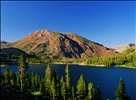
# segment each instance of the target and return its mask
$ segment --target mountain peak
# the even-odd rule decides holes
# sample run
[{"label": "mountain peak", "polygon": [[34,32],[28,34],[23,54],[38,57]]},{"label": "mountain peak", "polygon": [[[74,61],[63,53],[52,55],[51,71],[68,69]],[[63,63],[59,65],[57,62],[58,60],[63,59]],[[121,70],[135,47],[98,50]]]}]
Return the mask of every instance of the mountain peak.
[{"label": "mountain peak", "polygon": [[48,30],[38,30],[34,32],[29,35],[30,36],[35,36],[42,37],[40,36],[50,35],[52,31]]},{"label": "mountain peak", "polygon": [[66,34],[55,32],[48,30],[37,30],[37,31],[30,34],[30,35],[23,39],[17,41],[13,43],[10,43],[2,47],[14,47],[22,50],[28,53],[34,52],[36,55],[41,56],[45,56],[51,58],[61,58],[65,57],[72,58],[80,58],[87,57],[98,56],[114,54],[115,53],[114,51],[107,48],[102,45],[99,44],[91,41],[76,34],[72,33],[70,34],[66,33]]}]

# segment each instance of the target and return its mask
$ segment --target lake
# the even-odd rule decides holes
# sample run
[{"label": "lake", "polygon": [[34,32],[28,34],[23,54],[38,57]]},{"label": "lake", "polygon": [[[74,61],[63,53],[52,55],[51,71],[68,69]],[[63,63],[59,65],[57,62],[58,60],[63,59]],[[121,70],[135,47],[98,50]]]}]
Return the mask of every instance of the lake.
[{"label": "lake", "polygon": [[[127,94],[131,97],[131,100],[136,100],[136,69],[124,68],[111,67],[107,68],[103,67],[98,67],[77,65],[69,65],[69,69],[71,81],[71,85],[76,85],[80,75],[83,74],[85,79],[87,83],[91,82],[96,86],[100,85],[100,88],[102,95],[103,100],[111,99],[109,100],[115,100],[115,96],[114,95],[118,85],[119,81],[120,78],[122,77],[125,83],[126,89]],[[30,64],[29,67],[28,72],[30,75],[31,71],[34,71],[36,73],[38,73],[41,77],[42,79],[45,75],[45,69],[47,65],[45,64]],[[53,70],[54,71],[56,72],[59,78],[61,78],[62,74],[64,77],[65,73],[65,66],[67,65],[61,64],[52,64],[51,66]],[[10,65],[8,68],[13,71],[18,71],[18,64],[12,64],[14,65]],[[5,68],[6,67],[2,67],[1,70],[3,72]]]}]

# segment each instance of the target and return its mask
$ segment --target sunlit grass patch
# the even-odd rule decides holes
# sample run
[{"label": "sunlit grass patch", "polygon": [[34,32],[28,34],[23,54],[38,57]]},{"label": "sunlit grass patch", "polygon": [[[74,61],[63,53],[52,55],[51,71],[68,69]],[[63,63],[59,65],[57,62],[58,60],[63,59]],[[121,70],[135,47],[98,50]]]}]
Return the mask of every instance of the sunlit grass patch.
[{"label": "sunlit grass patch", "polygon": [[38,96],[43,94],[41,93],[43,92],[37,91],[32,93],[33,95],[37,95]]}]

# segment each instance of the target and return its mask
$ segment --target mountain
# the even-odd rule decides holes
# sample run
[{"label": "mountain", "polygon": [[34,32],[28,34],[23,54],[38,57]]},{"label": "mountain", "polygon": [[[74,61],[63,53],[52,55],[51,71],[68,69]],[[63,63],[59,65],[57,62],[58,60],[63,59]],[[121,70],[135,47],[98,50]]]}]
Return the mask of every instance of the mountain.
[{"label": "mountain", "polygon": [[26,56],[30,56],[28,54],[21,50],[16,48],[10,47],[9,48],[5,48],[1,49],[2,54],[14,55],[19,56],[22,54]]},{"label": "mountain", "polygon": [[112,50],[102,45],[86,39],[74,33],[61,33],[55,32],[48,30],[39,30],[37,31],[32,33],[26,37],[22,39],[15,42],[10,43],[3,45],[2,44],[2,48],[7,48],[12,47],[17,48],[26,52],[27,53],[32,54],[34,53],[39,56],[43,56],[49,58],[81,58],[88,57],[99,56],[115,54],[115,51]]},{"label": "mountain", "polygon": [[122,52],[128,48],[136,47],[135,46],[135,44],[134,43],[130,43],[128,44],[122,45],[113,47],[113,49],[117,52]]},{"label": "mountain", "polygon": [[7,44],[9,42],[4,41],[0,41],[1,44]]}]

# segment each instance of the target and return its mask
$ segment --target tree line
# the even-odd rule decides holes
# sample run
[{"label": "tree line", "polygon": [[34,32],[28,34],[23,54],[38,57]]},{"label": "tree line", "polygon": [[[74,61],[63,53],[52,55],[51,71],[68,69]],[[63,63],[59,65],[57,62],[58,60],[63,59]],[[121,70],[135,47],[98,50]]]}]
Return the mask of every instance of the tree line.
[{"label": "tree line", "polygon": [[121,53],[119,53],[109,56],[95,57],[86,59],[85,58],[83,62],[88,63],[86,64],[98,65],[113,66],[115,65],[118,66],[122,65],[127,66],[136,67],[136,53],[134,48],[128,48],[128,49]]},{"label": "tree line", "polygon": [[[57,63],[55,62],[60,63],[72,63],[81,64],[81,63],[89,65],[97,65],[112,66],[121,66],[119,65],[123,66],[132,67],[136,67],[136,53],[134,48],[128,48],[128,49],[121,53],[119,53],[112,55],[108,56],[92,57],[77,59],[68,58],[62,59],[58,58],[52,59],[48,58],[48,59],[45,57],[36,57],[36,55],[32,55],[28,57],[27,56],[26,62],[30,64],[33,63]],[[18,60],[19,58],[20,57],[15,55],[1,54],[1,60],[0,65],[6,65],[10,63],[11,62],[19,61]]]},{"label": "tree line", "polygon": [[[0,72],[0,86],[2,87],[6,87],[14,89],[18,89],[22,93],[28,94],[29,93],[34,94],[35,92],[39,92],[40,94],[39,99],[42,100],[102,100],[102,98],[100,88],[99,86],[95,87],[92,82],[88,83],[88,85],[84,79],[83,75],[80,75],[79,79],[76,86],[71,86],[70,81],[69,68],[68,64],[66,65],[65,72],[65,78],[63,75],[60,80],[56,74],[56,72],[52,71],[52,69],[50,65],[48,65],[45,71],[45,76],[44,78],[40,78],[40,76],[32,71],[30,76],[28,76],[27,70],[29,67],[26,61],[26,59],[22,54],[19,59],[19,64],[18,68],[20,70],[17,72],[13,72],[7,68],[4,71],[4,73]],[[124,83],[122,78],[121,78],[117,89],[115,93],[116,99],[117,100],[130,100],[130,97],[126,94],[125,87],[125,83]],[[11,98],[14,96],[12,95],[9,97]],[[2,100],[6,99],[5,98],[4,96]],[[14,99],[17,99],[17,97],[14,97]],[[12,94],[11,92],[10,94]]]}]

